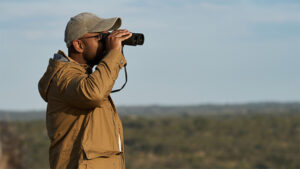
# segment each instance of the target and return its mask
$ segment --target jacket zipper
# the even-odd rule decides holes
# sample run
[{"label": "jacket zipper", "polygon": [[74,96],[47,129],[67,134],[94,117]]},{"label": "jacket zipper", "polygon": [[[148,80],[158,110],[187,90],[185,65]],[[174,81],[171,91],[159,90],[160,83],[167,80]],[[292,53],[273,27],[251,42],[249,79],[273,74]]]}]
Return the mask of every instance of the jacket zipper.
[{"label": "jacket zipper", "polygon": [[[110,96],[108,96],[108,98],[110,102],[110,107],[113,113],[112,112],[112,117],[114,126],[114,130],[115,138],[116,139],[118,138],[116,132],[116,128],[115,119],[114,114],[115,116],[115,109],[113,108],[114,106],[113,102]],[[116,140],[114,141],[117,141],[118,144],[118,141]]]},{"label": "jacket zipper", "polygon": [[124,165],[123,159],[124,155],[124,152],[122,152],[123,147],[120,133],[120,125],[118,125],[119,133],[119,138],[120,136],[119,140],[120,138],[120,144],[122,145],[119,145],[121,149],[120,152],[121,150],[121,157],[120,155],[121,160],[120,160],[122,168],[123,169],[124,169],[125,166]]},{"label": "jacket zipper", "polygon": [[115,142],[116,140],[118,144],[117,137],[118,139],[116,131],[116,126],[115,121],[114,114],[112,114],[112,118],[114,126],[114,130],[115,138]]},{"label": "jacket zipper", "polygon": [[[116,110],[115,110],[113,102],[111,98],[110,97],[109,95],[110,105],[111,109],[113,112],[112,116],[114,125],[114,130],[115,136],[117,140],[116,140],[118,144],[118,150],[119,148],[119,140],[118,142],[119,138],[117,136],[116,132],[115,117]],[[125,166],[123,164],[123,159],[124,153],[121,152],[121,156],[120,155],[121,160],[120,161],[122,168],[123,169],[125,169]],[[118,124],[119,132],[119,137],[120,135],[120,127]],[[121,150],[122,152],[122,140],[120,141],[121,143],[120,143],[121,145]]]},{"label": "jacket zipper", "polygon": [[125,154],[121,153],[121,157],[120,155],[121,161],[120,159],[121,163],[122,169],[124,169],[124,167],[123,163],[124,165],[123,160],[123,155]]},{"label": "jacket zipper", "polygon": [[[114,115],[112,115],[113,119],[114,127],[114,132],[117,140],[116,140],[118,145],[117,149],[118,147],[118,151],[120,146],[121,146],[121,150],[122,152],[122,147],[121,140],[120,143],[121,145],[119,145],[120,130],[120,126],[118,124],[119,132],[119,137],[117,136],[116,131],[116,127],[115,122]],[[121,152],[120,159],[121,157],[120,164],[122,168],[123,169],[124,169],[123,160],[123,155],[125,155]]]}]

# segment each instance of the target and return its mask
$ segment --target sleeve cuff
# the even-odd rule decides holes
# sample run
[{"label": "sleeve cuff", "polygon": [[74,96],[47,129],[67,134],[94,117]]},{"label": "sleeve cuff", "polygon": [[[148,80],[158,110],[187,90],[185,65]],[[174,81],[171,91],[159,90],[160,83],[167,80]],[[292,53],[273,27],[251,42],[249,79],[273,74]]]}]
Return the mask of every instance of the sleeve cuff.
[{"label": "sleeve cuff", "polygon": [[118,50],[116,49],[112,49],[114,50],[108,51],[110,52],[106,55],[102,61],[103,62],[104,62],[110,67],[115,67],[113,66],[118,65],[120,69],[124,67],[124,66],[127,62],[125,58],[122,53]]}]

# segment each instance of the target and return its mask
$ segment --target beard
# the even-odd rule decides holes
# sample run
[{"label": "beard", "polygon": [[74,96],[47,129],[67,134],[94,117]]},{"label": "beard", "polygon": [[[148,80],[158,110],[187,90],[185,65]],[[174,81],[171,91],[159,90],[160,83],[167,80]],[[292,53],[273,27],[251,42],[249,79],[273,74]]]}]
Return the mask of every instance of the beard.
[{"label": "beard", "polygon": [[96,56],[92,57],[85,57],[88,58],[94,58],[92,59],[88,59],[88,65],[90,65],[92,67],[99,64],[105,56],[106,56],[107,52],[105,49],[104,51],[105,47],[104,45],[100,45],[100,43],[97,49]]},{"label": "beard", "polygon": [[94,60],[92,61],[93,65],[98,65],[103,59],[106,55],[107,54],[106,50],[103,50],[100,52],[101,51],[97,52],[97,54]]}]

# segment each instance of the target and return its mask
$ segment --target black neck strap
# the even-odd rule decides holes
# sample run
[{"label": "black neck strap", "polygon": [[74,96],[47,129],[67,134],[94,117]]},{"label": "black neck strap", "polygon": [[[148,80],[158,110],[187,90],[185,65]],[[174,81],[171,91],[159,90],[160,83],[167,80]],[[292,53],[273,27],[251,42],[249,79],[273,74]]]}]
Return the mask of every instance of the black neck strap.
[{"label": "black neck strap", "polygon": [[[112,90],[111,93],[119,92],[120,91],[124,88],[127,83],[128,78],[126,66],[127,66],[127,62],[124,66],[125,78],[125,82],[121,88],[120,89]],[[122,53],[124,57],[123,48],[125,46],[122,46]]]},{"label": "black neck strap", "polygon": [[124,65],[125,75],[125,82],[121,88],[119,89],[117,89],[110,92],[112,93],[119,92],[120,91],[124,88],[126,84],[128,79],[127,70],[126,68],[127,64]]}]

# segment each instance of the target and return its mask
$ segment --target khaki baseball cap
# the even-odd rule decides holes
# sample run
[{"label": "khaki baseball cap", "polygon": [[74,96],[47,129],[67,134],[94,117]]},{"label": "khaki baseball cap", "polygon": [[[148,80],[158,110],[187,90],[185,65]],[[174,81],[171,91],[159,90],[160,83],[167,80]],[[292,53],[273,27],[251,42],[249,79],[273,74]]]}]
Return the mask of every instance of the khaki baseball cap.
[{"label": "khaki baseball cap", "polygon": [[65,31],[65,36],[64,40],[66,43],[67,47],[71,46],[74,39],[75,40],[81,38],[84,34],[88,33],[92,33],[105,31],[116,30],[120,27],[122,22],[120,17],[108,18],[106,19],[99,17],[94,14],[86,12],[84,12],[70,18],[69,22],[67,24]]}]

